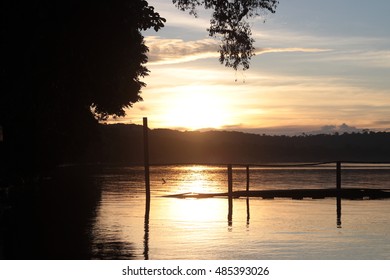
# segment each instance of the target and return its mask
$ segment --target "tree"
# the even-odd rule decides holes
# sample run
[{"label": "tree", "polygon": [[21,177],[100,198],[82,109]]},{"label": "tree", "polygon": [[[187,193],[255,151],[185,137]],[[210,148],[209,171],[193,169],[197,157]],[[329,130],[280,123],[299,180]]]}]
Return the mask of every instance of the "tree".
[{"label": "tree", "polygon": [[196,6],[204,6],[204,8],[213,10],[212,18],[210,21],[209,35],[213,37],[217,37],[221,40],[220,53],[220,62],[226,66],[231,67],[236,70],[241,67],[245,70],[249,68],[251,58],[254,54],[254,40],[251,36],[251,29],[247,19],[269,12],[274,13],[279,1],[275,0],[172,0],[180,10],[188,10],[192,15],[197,16]]},{"label": "tree", "polygon": [[[47,0],[25,1],[3,0],[1,5],[2,21],[1,32],[2,62],[0,68],[1,77],[0,122],[4,136],[3,149],[8,159],[7,165],[18,170],[31,170],[34,174],[37,169],[44,169],[73,155],[79,155],[87,142],[96,136],[93,132],[98,120],[103,120],[110,116],[125,116],[125,109],[142,100],[141,91],[145,85],[141,79],[149,73],[146,67],[148,49],[141,34],[142,30],[153,28],[157,31],[164,26],[165,20],[144,0],[81,0]],[[180,10],[189,10],[191,14],[196,14],[195,7],[202,6],[214,10],[209,31],[211,36],[221,36],[222,44],[220,62],[236,69],[241,65],[247,70],[253,51],[253,41],[249,25],[245,19],[258,15],[264,11],[274,12],[277,0],[213,0],[172,0]]]},{"label": "tree", "polygon": [[[99,1],[93,0],[23,1],[3,0],[1,6],[2,19],[1,36],[2,57],[1,70],[0,124],[4,130],[4,148],[10,169],[22,170],[44,169],[71,155],[78,155],[89,139],[94,137],[93,130],[98,120],[105,119],[109,116],[124,116],[126,108],[141,100],[141,88],[146,85],[140,80],[149,73],[145,65],[147,58],[147,49],[141,31],[150,28],[158,30],[163,26],[165,20],[144,0]],[[6,173],[15,173],[8,169]]]}]

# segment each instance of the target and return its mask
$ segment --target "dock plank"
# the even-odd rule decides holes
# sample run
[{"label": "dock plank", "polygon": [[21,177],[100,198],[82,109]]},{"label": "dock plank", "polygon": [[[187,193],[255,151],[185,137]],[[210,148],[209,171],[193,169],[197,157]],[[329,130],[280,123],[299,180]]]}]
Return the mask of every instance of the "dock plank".
[{"label": "dock plank", "polygon": [[[307,198],[316,199],[320,199],[338,197],[345,199],[385,199],[390,198],[390,189],[373,189],[351,188],[341,189],[330,188],[326,189],[299,189],[277,190],[262,190],[240,191],[236,191],[232,192],[232,198],[247,197],[260,197],[264,199],[284,198],[299,199]],[[163,197],[182,198],[201,198],[224,197],[229,197],[228,191],[223,193],[187,193],[168,195]]]}]

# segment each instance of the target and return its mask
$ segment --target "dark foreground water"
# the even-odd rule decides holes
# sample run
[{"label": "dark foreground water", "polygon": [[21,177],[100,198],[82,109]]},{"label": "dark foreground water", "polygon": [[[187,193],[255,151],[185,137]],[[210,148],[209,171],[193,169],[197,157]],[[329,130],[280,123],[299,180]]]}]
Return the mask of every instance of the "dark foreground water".
[{"label": "dark foreground water", "polygon": [[[233,203],[232,219],[228,221],[228,200],[223,198],[193,199],[179,199],[162,197],[167,194],[191,192],[225,192],[227,185],[226,167],[192,165],[151,167],[151,185],[152,197],[149,215],[145,214],[144,175],[142,167],[64,167],[54,178],[36,186],[35,190],[17,198],[12,209],[3,214],[0,244],[1,258],[12,259],[390,259],[390,200],[342,200],[338,208],[336,199],[302,200],[279,199],[265,200],[259,198],[235,199]],[[333,165],[319,168],[258,168],[251,171],[251,189],[327,188],[335,186],[335,171]],[[342,187],[390,188],[390,169],[386,166],[351,166],[342,171]],[[235,190],[245,189],[246,181],[245,169],[235,168],[233,176]]]}]

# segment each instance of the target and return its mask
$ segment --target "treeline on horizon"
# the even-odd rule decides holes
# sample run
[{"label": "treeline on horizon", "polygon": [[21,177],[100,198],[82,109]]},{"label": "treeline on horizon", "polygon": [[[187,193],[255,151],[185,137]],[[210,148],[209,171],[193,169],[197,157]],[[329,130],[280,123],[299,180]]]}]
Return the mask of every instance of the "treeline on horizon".
[{"label": "treeline on horizon", "polygon": [[[149,131],[150,164],[181,164],[185,163],[204,164],[248,163],[303,162],[342,161],[381,162],[390,162],[390,133],[384,132],[373,132],[367,131],[360,133],[329,134],[289,136],[271,136],[229,131],[209,131],[205,132],[193,131],[181,131],[165,129],[154,129]],[[99,136],[89,146],[81,161],[90,163],[127,164],[143,164],[143,126],[131,124],[112,124],[110,125],[99,125]]]}]

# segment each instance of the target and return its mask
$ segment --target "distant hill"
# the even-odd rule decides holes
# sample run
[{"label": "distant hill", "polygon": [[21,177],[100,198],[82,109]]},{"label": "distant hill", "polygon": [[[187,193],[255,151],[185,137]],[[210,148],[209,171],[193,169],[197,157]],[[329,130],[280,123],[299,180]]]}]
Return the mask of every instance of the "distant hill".
[{"label": "distant hill", "polygon": [[[226,131],[208,131],[204,132],[194,131],[184,132],[166,129],[154,129],[149,131],[150,151],[150,161],[154,164],[193,163],[215,164],[222,163],[258,163],[281,162],[309,162],[343,160],[348,161],[390,161],[390,133],[380,132],[349,133],[330,135],[272,136]],[[89,148],[84,160],[89,162],[135,164],[143,164],[143,126],[134,125],[116,124],[114,125],[100,125],[99,130],[100,136]]]}]

